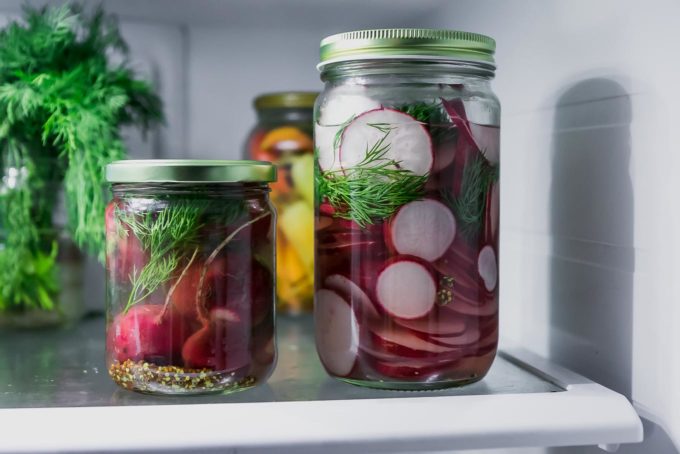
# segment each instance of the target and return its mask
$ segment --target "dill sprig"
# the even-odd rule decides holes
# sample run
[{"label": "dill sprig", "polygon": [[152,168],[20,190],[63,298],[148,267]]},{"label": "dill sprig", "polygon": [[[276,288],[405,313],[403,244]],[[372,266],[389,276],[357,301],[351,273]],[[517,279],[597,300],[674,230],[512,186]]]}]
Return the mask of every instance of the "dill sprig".
[{"label": "dill sprig", "polygon": [[[318,197],[326,200],[337,209],[335,216],[356,222],[359,226],[364,227],[378,220],[389,218],[400,206],[423,197],[427,175],[415,175],[411,171],[399,168],[399,162],[386,157],[391,145],[386,141],[393,128],[385,127],[383,136],[367,151],[363,160],[353,168],[331,171],[317,171],[316,180]],[[383,125],[370,125],[379,129]]]},{"label": "dill sprig", "polygon": [[[12,22],[0,31],[0,136],[3,171],[19,172],[26,175],[18,185],[4,187],[0,202],[0,228],[3,232],[3,249],[0,255],[0,306],[25,307],[47,307],[47,298],[23,291],[40,281],[44,290],[35,291],[56,296],[57,281],[54,269],[47,271],[53,241],[44,232],[54,232],[51,215],[56,204],[59,185],[65,189],[68,231],[78,246],[102,260],[105,256],[104,211],[106,202],[104,166],[112,161],[123,158],[126,154],[120,133],[121,125],[136,124],[145,129],[162,118],[160,100],[148,82],[136,79],[127,59],[127,45],[121,37],[115,20],[99,10],[88,16],[79,5],[37,8],[26,8],[21,22]],[[121,63],[113,65],[108,58],[114,54],[122,55]],[[18,155],[10,149],[12,143],[21,145],[23,151]]]},{"label": "dill sprig", "polygon": [[458,130],[451,122],[451,120],[439,101],[421,101],[413,103],[396,106],[396,109],[411,116],[417,121],[426,126],[434,143],[443,143],[450,142],[456,139],[458,134]]},{"label": "dill sprig", "polygon": [[498,181],[499,175],[498,166],[492,166],[481,153],[474,153],[463,169],[460,194],[457,198],[452,195],[450,191],[446,191],[442,194],[444,199],[452,209],[458,223],[458,229],[468,240],[473,240],[481,231],[484,220],[486,199],[492,183]]},{"label": "dill sprig", "polygon": [[206,205],[194,201],[172,204],[157,212],[149,212],[139,217],[132,213],[119,211],[118,217],[127,226],[140,242],[143,249],[149,253],[149,260],[141,270],[133,270],[130,280],[133,285],[124,311],[128,310],[134,305],[142,301],[171,279],[175,271],[186,256],[191,254],[191,248],[196,246],[195,242],[198,231],[202,226],[201,217]]}]

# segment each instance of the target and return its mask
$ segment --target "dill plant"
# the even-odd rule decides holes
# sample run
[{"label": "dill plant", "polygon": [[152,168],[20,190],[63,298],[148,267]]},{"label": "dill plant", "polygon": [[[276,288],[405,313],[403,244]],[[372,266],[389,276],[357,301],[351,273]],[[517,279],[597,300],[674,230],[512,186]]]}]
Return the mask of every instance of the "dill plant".
[{"label": "dill plant", "polygon": [[[104,169],[106,164],[126,156],[126,150],[120,134],[121,125],[138,125],[145,130],[162,119],[161,101],[149,83],[136,77],[126,57],[128,49],[119,32],[116,20],[99,9],[89,15],[78,5],[69,4],[57,7],[25,8],[22,21],[12,22],[0,31],[0,138],[2,167],[5,175],[0,188],[0,310],[19,310],[32,308],[55,309],[58,289],[55,266],[58,249],[52,215],[57,202],[56,195],[60,186],[64,188],[68,233],[79,247],[103,261],[105,254],[104,210],[106,202]],[[109,57],[113,54],[123,55],[122,63],[113,64]]]}]

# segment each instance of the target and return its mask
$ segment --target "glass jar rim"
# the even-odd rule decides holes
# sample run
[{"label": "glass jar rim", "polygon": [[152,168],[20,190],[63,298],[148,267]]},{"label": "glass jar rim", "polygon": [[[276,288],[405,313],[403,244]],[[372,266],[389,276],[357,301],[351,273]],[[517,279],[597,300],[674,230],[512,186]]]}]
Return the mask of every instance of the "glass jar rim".
[{"label": "glass jar rim", "polygon": [[324,38],[320,45],[320,62],[316,68],[321,71],[328,64],[354,60],[380,59],[439,60],[453,60],[483,63],[495,68],[494,56],[496,45],[494,38],[475,33],[452,30],[409,28],[393,28],[355,31],[336,34]]},{"label": "glass jar rim", "polygon": [[291,108],[309,108],[309,109],[313,108],[315,101],[320,92],[292,91],[288,92],[279,92],[265,93],[258,96],[254,99],[253,104],[256,110]]},{"label": "glass jar rim", "polygon": [[121,160],[110,163],[106,167],[106,177],[109,183],[228,183],[253,182],[268,183],[277,181],[277,174],[276,167],[269,162],[249,160],[205,160],[183,159],[151,159],[147,160]]}]

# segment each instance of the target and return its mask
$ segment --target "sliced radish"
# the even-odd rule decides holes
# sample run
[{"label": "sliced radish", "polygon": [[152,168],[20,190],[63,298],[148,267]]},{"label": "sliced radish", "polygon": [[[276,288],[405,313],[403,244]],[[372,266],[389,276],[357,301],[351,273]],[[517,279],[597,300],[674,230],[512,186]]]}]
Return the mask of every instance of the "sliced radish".
[{"label": "sliced radish", "polygon": [[369,297],[358,285],[348,278],[340,274],[334,274],[329,276],[324,280],[324,284],[328,289],[336,291],[340,295],[346,300],[350,302],[351,306],[358,308],[359,313],[368,318],[378,319],[380,315]]},{"label": "sliced radish", "polygon": [[499,187],[498,183],[493,183],[487,195],[485,222],[486,237],[488,242],[495,242],[498,236],[499,222]]},{"label": "sliced radish", "polygon": [[315,147],[317,150],[317,162],[322,171],[333,171],[340,170],[340,164],[337,153],[336,138],[341,128],[338,126],[323,126],[315,123],[314,132],[314,139]]},{"label": "sliced radish", "polygon": [[445,169],[449,167],[453,162],[455,158],[456,154],[456,150],[457,146],[456,141],[449,140],[441,144],[435,148],[434,155],[434,161],[432,171],[432,173],[440,172]]},{"label": "sliced radish", "polygon": [[382,108],[366,112],[356,117],[344,130],[340,143],[339,158],[341,167],[346,170],[356,167],[365,160],[367,151],[377,146],[385,147],[385,151],[383,161],[395,161],[399,168],[408,170],[417,175],[425,175],[432,169],[433,161],[433,155],[431,139],[425,127],[409,115],[393,109]]},{"label": "sliced radish", "polygon": [[409,330],[391,326],[383,326],[371,331],[371,348],[363,348],[368,353],[380,357],[381,355],[394,355],[398,357],[404,357],[419,358],[437,356],[441,356],[442,359],[460,355],[461,353],[459,349],[453,347],[440,345],[429,341],[418,336]]},{"label": "sliced radish", "polygon": [[498,338],[499,332],[497,323],[495,329],[482,338],[478,344],[478,348],[481,349],[492,346],[495,346],[498,342]]},{"label": "sliced radish", "polygon": [[387,240],[399,254],[404,254],[416,256],[428,261],[434,261],[440,258],[447,250],[453,242],[456,232],[456,221],[449,208],[439,201],[431,199],[425,199],[411,202],[401,207],[387,226]]},{"label": "sliced radish", "polygon": [[403,256],[398,257],[385,267],[380,273],[377,280],[375,292],[378,303],[390,314],[396,317],[407,319],[415,319],[426,315],[432,310],[437,296],[437,286],[432,273],[420,260],[414,257]]},{"label": "sliced radish", "polygon": [[347,93],[345,89],[331,91],[321,101],[319,108],[319,118],[315,125],[314,135],[315,145],[318,151],[318,162],[321,169],[325,171],[332,171],[341,169],[338,157],[338,145],[337,136],[345,125],[361,113],[380,108],[382,104],[356,91],[363,91],[356,87],[352,89],[353,93]]},{"label": "sliced radish", "polygon": [[472,145],[477,149],[480,149],[474,137],[474,135],[470,127],[470,123],[467,118],[463,101],[459,98],[448,100],[441,98],[442,105],[444,108],[453,124],[459,129],[463,138],[471,145]]},{"label": "sliced radish", "polygon": [[498,275],[496,256],[492,246],[487,245],[480,251],[478,259],[478,272],[482,279],[487,290],[490,292],[496,288]]},{"label": "sliced radish", "polygon": [[415,361],[412,359],[405,361],[386,361],[377,359],[372,361],[372,366],[375,371],[386,377],[397,379],[414,379],[420,381],[424,381],[429,377],[442,375],[442,371],[447,368],[454,365],[459,359],[452,359],[442,363],[433,363],[430,361]]},{"label": "sliced radish", "polygon": [[473,123],[469,123],[471,132],[479,149],[489,162],[493,164],[498,164],[500,157],[500,128],[496,126],[490,126],[480,125]]},{"label": "sliced radish", "polygon": [[463,317],[456,314],[452,314],[439,310],[433,313],[431,317],[410,320],[400,319],[395,319],[395,323],[418,333],[429,336],[440,337],[446,337],[458,335],[464,331],[466,327]]},{"label": "sliced radish", "polygon": [[460,314],[479,317],[495,315],[498,311],[498,303],[496,298],[491,298],[480,304],[470,304],[464,301],[456,300],[455,297],[453,302],[442,307],[447,310],[451,310]]},{"label": "sliced radish", "polygon": [[322,362],[331,374],[339,376],[345,376],[351,372],[356,361],[358,346],[358,325],[355,315],[348,302],[337,293],[331,290],[322,289],[316,293],[314,310],[315,314],[315,333],[317,350]]},{"label": "sliced radish", "polygon": [[441,345],[448,347],[461,347],[469,345],[478,342],[480,338],[480,330],[478,329],[470,328],[461,334],[457,336],[449,337],[437,336],[433,336],[430,338],[432,342]]},{"label": "sliced radish", "polygon": [[332,89],[320,98],[320,103],[318,107],[318,123],[324,126],[341,126],[350,119],[370,110],[381,108],[380,102],[367,96],[365,87],[355,85],[350,88],[344,87],[340,87]]}]

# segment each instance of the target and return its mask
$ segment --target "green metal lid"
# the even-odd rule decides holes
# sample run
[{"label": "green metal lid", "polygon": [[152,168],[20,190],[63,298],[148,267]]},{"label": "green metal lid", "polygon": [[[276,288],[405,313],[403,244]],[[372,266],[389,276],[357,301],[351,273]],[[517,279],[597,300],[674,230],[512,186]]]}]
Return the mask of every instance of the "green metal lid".
[{"label": "green metal lid", "polygon": [[245,160],[169,160],[122,160],[114,162],[106,166],[106,179],[112,183],[222,183],[245,182],[274,182],[277,178],[276,168],[273,164],[261,161]]},{"label": "green metal lid", "polygon": [[487,36],[474,33],[450,30],[404,28],[406,29],[382,29],[355,31],[337,34],[325,38],[321,41],[320,50],[320,62],[317,67],[320,71],[327,64],[351,60],[380,59],[396,59],[401,58],[416,59],[454,60],[486,63],[495,67],[494,54],[496,46],[495,40]]},{"label": "green metal lid", "polygon": [[313,108],[316,99],[319,93],[317,92],[278,92],[262,94],[254,99],[254,107],[258,110],[277,108]]}]

